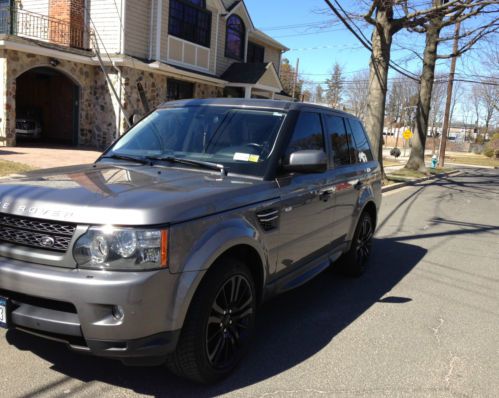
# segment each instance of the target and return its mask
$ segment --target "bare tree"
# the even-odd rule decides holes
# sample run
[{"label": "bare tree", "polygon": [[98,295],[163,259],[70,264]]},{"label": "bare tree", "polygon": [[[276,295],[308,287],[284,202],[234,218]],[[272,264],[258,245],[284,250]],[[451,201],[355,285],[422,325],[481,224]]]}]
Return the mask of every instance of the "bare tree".
[{"label": "bare tree", "polygon": [[359,72],[354,75],[349,83],[345,87],[346,107],[347,105],[348,110],[358,117],[364,120],[365,118],[367,107],[367,103],[369,84],[368,86],[369,78],[369,74],[368,70],[363,72]]},{"label": "bare tree", "polygon": [[321,85],[320,83],[316,85],[314,98],[314,102],[319,103],[323,103],[324,101],[324,90]]},{"label": "bare tree", "polygon": [[[413,138],[411,154],[405,168],[426,172],[424,157],[433,86],[435,79],[435,67],[438,59],[451,58],[457,57],[470,50],[476,42],[485,36],[497,31],[499,24],[494,15],[499,12],[496,1],[480,0],[463,0],[459,1],[433,0],[432,2],[434,11],[426,15],[426,18],[416,25],[408,28],[421,33],[425,33],[426,41],[423,57],[423,65],[419,98],[416,116],[416,133]],[[438,48],[442,43],[451,40],[461,40],[461,45],[447,55],[438,54]],[[461,23],[480,14],[484,21],[478,26],[460,31],[459,27]],[[455,25],[455,35],[447,36],[442,36],[441,33],[444,29]]]},{"label": "bare tree", "polygon": [[342,101],[343,93],[343,76],[342,78],[343,71],[341,66],[336,62],[333,67],[332,73],[330,78],[326,80],[327,90],[326,95],[327,101],[330,106],[334,108],[339,108]]},{"label": "bare tree", "polygon": [[[382,164],[382,138],[388,83],[388,70],[390,66],[398,71],[402,71],[391,63],[391,48],[394,35],[403,29],[411,29],[423,33],[427,33],[427,44],[425,48],[423,71],[421,79],[425,84],[421,86],[417,120],[418,132],[415,137],[416,151],[416,159],[410,162],[410,166],[417,168],[424,167],[424,153],[424,146],[426,139],[426,131],[428,120],[438,45],[442,28],[455,23],[465,14],[479,13],[487,6],[497,7],[497,0],[433,0],[430,6],[425,2],[405,0],[374,0],[367,2],[360,2],[361,6],[367,4],[368,10],[361,10],[362,17],[369,24],[373,26],[373,31],[370,42],[363,34],[352,27],[352,22],[356,15],[345,11],[337,0],[324,0],[332,11],[371,53],[368,105],[365,124],[373,146],[373,150],[378,159]],[[488,32],[478,29],[465,34],[473,39],[468,41],[471,45]],[[467,49],[463,48],[461,52]]]}]

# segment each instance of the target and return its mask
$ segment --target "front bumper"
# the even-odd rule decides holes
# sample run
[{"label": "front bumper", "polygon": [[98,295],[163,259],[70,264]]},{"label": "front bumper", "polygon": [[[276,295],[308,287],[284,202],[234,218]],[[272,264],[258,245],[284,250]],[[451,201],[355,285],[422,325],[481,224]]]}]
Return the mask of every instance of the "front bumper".
[{"label": "front bumper", "polygon": [[[172,274],[166,270],[143,272],[115,272],[68,269],[32,264],[0,257],[0,295],[8,298],[11,303],[10,326],[38,335],[67,343],[71,348],[81,351],[87,351],[100,356],[123,358],[158,356],[174,351],[183,319],[179,319],[175,306],[177,287],[182,278],[182,274]],[[120,311],[123,315],[122,319],[118,316]]]}]

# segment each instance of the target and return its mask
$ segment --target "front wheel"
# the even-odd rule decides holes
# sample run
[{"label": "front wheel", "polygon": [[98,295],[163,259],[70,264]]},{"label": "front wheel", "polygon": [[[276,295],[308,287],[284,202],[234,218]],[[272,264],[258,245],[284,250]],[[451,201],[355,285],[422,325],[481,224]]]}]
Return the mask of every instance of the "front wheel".
[{"label": "front wheel", "polygon": [[246,351],[254,329],[256,310],[256,299],[254,283],[251,274],[245,265],[235,258],[228,257],[215,264],[213,270],[206,276],[194,298],[183,328],[176,352],[168,359],[167,366],[177,375],[202,383],[208,383],[216,381],[228,375],[239,363]]},{"label": "front wheel", "polygon": [[366,268],[372,249],[372,243],[374,232],[374,223],[371,216],[368,212],[364,212],[359,219],[353,238],[350,249],[340,260],[340,271],[345,274],[351,276],[359,276],[363,274]]}]

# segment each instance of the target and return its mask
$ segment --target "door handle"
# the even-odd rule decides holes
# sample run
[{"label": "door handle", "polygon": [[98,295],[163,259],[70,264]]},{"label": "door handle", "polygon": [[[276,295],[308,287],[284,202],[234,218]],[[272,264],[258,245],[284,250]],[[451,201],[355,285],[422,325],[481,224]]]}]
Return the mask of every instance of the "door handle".
[{"label": "door handle", "polygon": [[348,182],[349,184],[353,186],[354,189],[360,190],[363,184],[362,180],[360,179],[355,179],[357,180],[352,180]]},{"label": "door handle", "polygon": [[335,190],[333,189],[324,189],[326,190],[322,190],[319,194],[319,199],[322,201],[326,202],[330,199],[333,194]]}]

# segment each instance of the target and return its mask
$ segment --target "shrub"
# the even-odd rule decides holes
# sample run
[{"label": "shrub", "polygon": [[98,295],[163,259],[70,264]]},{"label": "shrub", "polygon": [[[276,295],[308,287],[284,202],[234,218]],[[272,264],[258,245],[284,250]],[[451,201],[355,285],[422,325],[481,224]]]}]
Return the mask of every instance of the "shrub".
[{"label": "shrub", "polygon": [[487,146],[484,151],[483,154],[488,157],[491,158],[494,154],[494,149],[489,146]]}]

